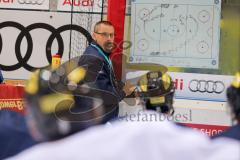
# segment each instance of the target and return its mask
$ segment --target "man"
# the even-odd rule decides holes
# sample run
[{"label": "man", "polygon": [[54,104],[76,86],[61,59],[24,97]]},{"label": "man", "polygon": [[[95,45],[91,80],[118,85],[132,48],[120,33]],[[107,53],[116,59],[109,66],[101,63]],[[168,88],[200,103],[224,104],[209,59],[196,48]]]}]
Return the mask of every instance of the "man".
[{"label": "man", "polygon": [[228,87],[227,92],[227,99],[231,112],[233,116],[233,118],[236,122],[236,125],[235,125],[231,127],[225,131],[213,137],[215,140],[215,138],[224,137],[234,139],[240,141],[240,72],[238,72],[235,77],[235,78],[232,83],[230,87]]},{"label": "man", "polygon": [[0,82],[1,84],[4,80],[3,76],[1,72],[1,69],[0,72]]},{"label": "man", "polygon": [[[94,82],[98,87],[98,88],[104,91],[110,92],[117,96],[119,102],[125,97],[131,94],[135,88],[135,87],[128,82],[125,83],[125,84],[120,81],[117,80],[115,75],[114,72],[112,63],[109,57],[114,46],[114,37],[115,35],[114,28],[111,22],[107,21],[100,21],[95,24],[94,31],[92,35],[94,41],[88,46],[83,54],[83,55],[87,55],[91,56],[91,59],[94,55],[97,58],[101,59],[103,61],[103,65],[101,70],[98,75],[97,74],[96,81]],[[110,120],[115,119],[118,115],[119,109],[119,105],[117,102],[115,109],[105,115],[103,122],[106,122]],[[89,64],[87,60],[85,61],[87,66],[86,70],[92,70],[90,69],[94,68],[95,63],[90,63]],[[84,98],[79,98],[79,104],[83,99]],[[82,61],[79,65],[83,66]]]}]

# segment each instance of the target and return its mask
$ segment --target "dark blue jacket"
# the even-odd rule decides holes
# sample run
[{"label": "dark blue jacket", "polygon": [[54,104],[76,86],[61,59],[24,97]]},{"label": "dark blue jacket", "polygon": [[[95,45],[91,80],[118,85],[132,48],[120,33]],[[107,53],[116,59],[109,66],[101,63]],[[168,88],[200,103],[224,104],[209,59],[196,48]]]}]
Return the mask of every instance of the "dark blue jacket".
[{"label": "dark blue jacket", "polygon": [[0,154],[0,159],[3,159],[14,155],[17,154],[25,149],[30,147],[34,145],[36,143],[31,136],[26,126],[24,115],[21,114],[13,111],[7,110],[0,110],[0,147],[1,145]]},{"label": "dark blue jacket", "polygon": [[[96,86],[97,88],[102,90],[103,92],[106,91],[110,92],[116,96],[118,100],[118,101],[115,105],[114,109],[104,117],[103,123],[104,123],[111,120],[116,118],[118,116],[119,108],[118,102],[120,102],[125,96],[125,94],[123,90],[123,86],[124,86],[122,82],[117,80],[113,71],[113,70],[107,61],[101,54],[98,49],[100,49],[102,53],[104,53],[107,58],[109,58],[108,54],[104,52],[100,46],[93,42],[92,44],[97,46],[99,48],[97,49],[91,45],[88,46],[83,54],[83,58],[82,59],[80,58],[79,64],[80,66],[84,66],[86,67],[88,71],[97,71],[97,73],[94,78],[90,78]],[[91,60],[95,58],[95,59],[99,59],[102,61],[102,65],[100,69],[100,71],[97,67],[93,60]],[[83,100],[79,98],[78,102],[79,104],[84,101]],[[88,102],[90,107],[90,102]]]},{"label": "dark blue jacket", "polygon": [[2,83],[4,79],[2,74],[0,69],[0,83]]},{"label": "dark blue jacket", "polygon": [[234,139],[240,141],[240,124],[233,126],[229,128],[221,133],[212,137],[213,139],[221,137],[225,137]]}]

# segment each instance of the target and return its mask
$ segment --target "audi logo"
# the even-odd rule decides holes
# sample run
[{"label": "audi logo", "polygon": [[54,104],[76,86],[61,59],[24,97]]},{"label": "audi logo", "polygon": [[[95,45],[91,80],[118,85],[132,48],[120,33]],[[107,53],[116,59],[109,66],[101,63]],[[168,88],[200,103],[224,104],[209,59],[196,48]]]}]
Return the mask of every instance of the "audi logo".
[{"label": "audi logo", "polygon": [[31,4],[35,5],[35,4],[39,5],[43,4],[45,0],[19,0],[17,1],[21,4]]},{"label": "audi logo", "polygon": [[225,89],[225,87],[224,83],[220,81],[206,80],[200,80],[195,79],[191,80],[188,87],[190,91],[195,92],[199,92],[203,93],[205,92],[210,93],[214,93],[218,94],[222,93]]},{"label": "audi logo", "polygon": [[[7,21],[7,22],[0,23],[0,29],[7,27],[13,27],[21,31],[17,37],[15,45],[15,52],[18,63],[10,65],[6,65],[0,64],[1,71],[2,70],[7,71],[11,71],[16,70],[22,67],[29,71],[32,71],[33,69],[40,68],[44,68],[42,67],[35,67],[28,64],[28,60],[29,60],[32,54],[33,48],[33,41],[31,36],[30,31],[37,29],[43,29],[48,31],[52,33],[51,34],[48,39],[46,43],[46,56],[49,64],[50,64],[52,59],[52,55],[51,50],[53,42],[56,38],[58,45],[58,53],[62,56],[64,49],[64,44],[62,36],[61,38],[61,33],[68,30],[73,30],[79,32],[86,37],[86,38],[89,43],[93,40],[89,32],[80,26],[72,24],[65,25],[58,28],[54,28],[54,27],[48,24],[42,23],[35,23],[30,25],[26,27],[16,22],[11,21]],[[25,56],[22,56],[21,49],[21,44],[24,36],[27,42],[27,47]],[[1,53],[2,47],[4,42],[0,34],[0,55]]]},{"label": "audi logo", "polygon": [[107,1],[105,0],[98,0],[97,4],[99,8],[103,8],[101,7],[106,8],[107,8]]}]

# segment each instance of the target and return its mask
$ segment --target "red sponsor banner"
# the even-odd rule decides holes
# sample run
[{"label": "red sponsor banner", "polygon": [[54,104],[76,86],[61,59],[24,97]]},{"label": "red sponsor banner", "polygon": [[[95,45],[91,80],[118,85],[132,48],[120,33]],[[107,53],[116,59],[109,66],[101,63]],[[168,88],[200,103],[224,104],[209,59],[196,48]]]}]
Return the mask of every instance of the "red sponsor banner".
[{"label": "red sponsor banner", "polygon": [[24,92],[24,87],[20,86],[15,86],[11,85],[1,84],[0,87],[0,111],[3,110],[9,110],[17,112],[24,114],[25,111],[24,108],[23,96]]},{"label": "red sponsor banner", "polygon": [[[108,20],[112,22],[115,28],[116,37],[115,38],[115,44],[119,44],[123,41],[124,31],[125,10],[126,6],[126,0],[108,0]],[[116,47],[111,56],[114,66],[114,70],[118,79],[121,79],[122,67],[122,48],[120,47]]]},{"label": "red sponsor banner", "polygon": [[183,125],[199,130],[204,133],[208,135],[208,136],[212,136],[218,134],[222,132],[231,126],[227,126],[213,125],[198,124],[182,123]]}]

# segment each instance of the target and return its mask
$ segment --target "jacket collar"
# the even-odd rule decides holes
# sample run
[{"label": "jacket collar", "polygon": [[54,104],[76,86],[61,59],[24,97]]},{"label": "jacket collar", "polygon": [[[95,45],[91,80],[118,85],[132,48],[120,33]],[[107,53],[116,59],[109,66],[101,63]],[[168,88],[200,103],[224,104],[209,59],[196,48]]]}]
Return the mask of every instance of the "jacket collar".
[{"label": "jacket collar", "polygon": [[103,49],[96,41],[92,41],[91,43],[97,46],[105,55],[105,56],[109,57],[110,54],[106,53]]}]

